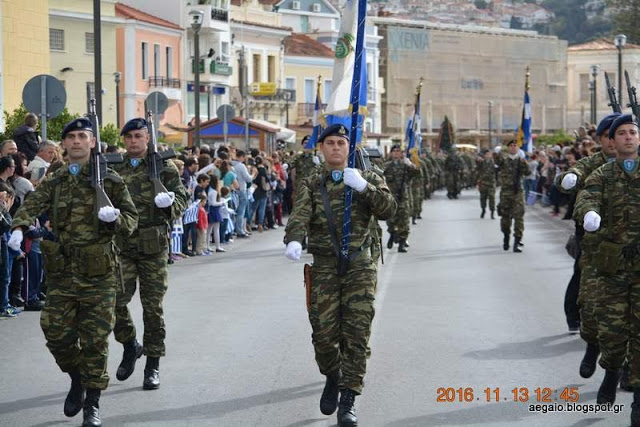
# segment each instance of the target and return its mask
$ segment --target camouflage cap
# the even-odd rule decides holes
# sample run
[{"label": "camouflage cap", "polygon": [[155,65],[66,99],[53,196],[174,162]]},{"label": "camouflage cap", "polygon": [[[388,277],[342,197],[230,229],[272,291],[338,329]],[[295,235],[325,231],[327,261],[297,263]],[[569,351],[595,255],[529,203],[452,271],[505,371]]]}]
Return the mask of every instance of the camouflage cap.
[{"label": "camouflage cap", "polygon": [[66,125],[65,126],[62,132],[61,139],[64,139],[66,135],[70,132],[77,131],[88,131],[93,132],[93,127],[91,121],[86,117],[81,117],[73,120]]},{"label": "camouflage cap", "polygon": [[130,120],[125,124],[120,133],[121,136],[123,136],[128,132],[145,128],[146,130],[148,123],[144,118],[138,117],[140,118],[135,118]]}]

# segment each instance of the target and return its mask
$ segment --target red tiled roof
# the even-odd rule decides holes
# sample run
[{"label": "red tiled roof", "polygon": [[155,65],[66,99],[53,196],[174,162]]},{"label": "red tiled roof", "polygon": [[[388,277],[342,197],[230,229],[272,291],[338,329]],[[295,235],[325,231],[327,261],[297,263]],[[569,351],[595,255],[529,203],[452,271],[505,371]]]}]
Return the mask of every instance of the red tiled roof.
[{"label": "red tiled roof", "polygon": [[232,23],[248,25],[267,28],[281,30],[288,31],[292,31],[294,30],[290,27],[278,26],[260,23],[255,22],[238,20],[234,19],[230,19]]},{"label": "red tiled roof", "polygon": [[[617,50],[613,40],[602,38],[595,40],[580,44],[574,45],[568,47],[568,51],[581,51],[604,50]],[[640,45],[633,44],[627,43],[623,49],[636,49],[640,48]]]},{"label": "red tiled roof", "polygon": [[284,39],[285,54],[295,56],[327,57],[334,58],[334,53],[331,49],[319,42],[304,34],[299,33],[295,33]]},{"label": "red tiled roof", "polygon": [[136,9],[124,4],[120,3],[116,3],[115,8],[116,16],[128,18],[138,20],[144,22],[151,23],[157,25],[175,29],[181,29],[181,27],[169,21],[159,18]]}]

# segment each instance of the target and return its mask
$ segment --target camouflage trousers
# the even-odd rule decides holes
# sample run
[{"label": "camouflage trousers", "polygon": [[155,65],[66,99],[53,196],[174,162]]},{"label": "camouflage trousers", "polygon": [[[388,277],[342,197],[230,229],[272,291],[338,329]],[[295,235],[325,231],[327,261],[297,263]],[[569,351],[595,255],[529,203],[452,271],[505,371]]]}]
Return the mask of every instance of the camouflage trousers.
[{"label": "camouflage trousers", "polygon": [[525,209],[524,192],[520,191],[516,193],[511,192],[507,193],[503,191],[500,195],[499,214],[501,217],[501,229],[502,233],[508,236],[511,234],[511,228],[512,220],[514,223],[514,236],[517,240],[523,238],[524,228],[524,217]]},{"label": "camouflage trousers", "polygon": [[459,179],[449,174],[450,175],[447,175],[446,181],[447,193],[452,195],[456,195],[460,192],[460,188]]},{"label": "camouflage trousers", "polygon": [[114,326],[117,281],[114,272],[107,275],[90,278],[76,274],[54,279],[50,274],[47,279],[48,290],[46,304],[41,314],[40,324],[45,336],[47,346],[61,370],[67,372],[79,370],[83,387],[105,390],[109,382],[107,367],[109,336]]},{"label": "camouflage trousers", "polygon": [[124,291],[118,291],[116,306],[116,321],[114,332],[116,340],[121,343],[126,343],[136,338],[136,329],[127,306],[135,293],[137,283],[139,278],[140,298],[143,310],[143,321],[144,327],[143,346],[146,355],[150,357],[160,357],[165,356],[165,346],[164,341],[166,333],[163,312],[163,301],[168,285],[167,251],[163,251],[156,255],[143,255],[131,256],[125,253],[121,257],[121,264],[123,273]]},{"label": "camouflage trousers", "polygon": [[491,186],[492,187],[486,187],[484,185],[480,191],[480,201],[481,209],[485,211],[487,204],[488,199],[490,210],[491,212],[495,211],[495,187]]},{"label": "camouflage trousers", "polygon": [[[410,213],[409,204],[407,201],[403,201],[398,203],[398,207],[395,213],[391,219],[387,220],[387,230],[389,234],[393,234],[399,239],[408,239],[410,230]],[[407,197],[406,193],[404,197]]]},{"label": "camouflage trousers", "polygon": [[579,295],[578,296],[578,303],[580,311],[580,336],[585,342],[596,345],[598,344],[598,333],[595,312],[595,306],[598,278],[598,272],[591,262],[591,256],[585,254],[583,244],[583,250],[580,262],[581,271]]},{"label": "camouflage trousers", "polygon": [[597,320],[598,338],[602,355],[599,363],[604,369],[615,370],[622,368],[626,356],[629,363],[629,385],[633,388],[640,388],[640,272],[631,272],[620,271],[613,275],[600,275],[597,282],[598,290],[595,307],[595,312]]},{"label": "camouflage trousers", "polygon": [[422,184],[420,181],[419,186],[412,186],[412,216],[417,217],[421,215],[422,209],[422,204],[424,197],[422,188]]},{"label": "camouflage trousers", "polygon": [[374,304],[377,279],[377,269],[366,250],[357,258],[352,260],[348,273],[343,277],[338,277],[336,272],[337,262],[335,257],[314,256],[312,271],[312,284],[309,317],[313,332],[312,337],[316,361],[321,373],[326,375],[341,368],[343,374],[340,384],[340,389],[349,388],[361,395],[363,388],[363,381],[366,371],[367,359],[370,352],[368,345],[374,313]]}]

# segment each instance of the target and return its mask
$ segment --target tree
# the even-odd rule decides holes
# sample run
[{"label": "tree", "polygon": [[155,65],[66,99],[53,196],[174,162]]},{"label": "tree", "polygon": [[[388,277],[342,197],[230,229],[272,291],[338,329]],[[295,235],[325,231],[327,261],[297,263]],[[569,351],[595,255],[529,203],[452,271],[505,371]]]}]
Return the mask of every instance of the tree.
[{"label": "tree", "polygon": [[120,145],[120,137],[118,128],[113,124],[109,123],[101,127],[100,133],[101,141],[110,145]]},{"label": "tree", "polygon": [[450,150],[455,141],[455,138],[453,128],[447,116],[445,116],[444,120],[441,125],[440,128],[438,140],[438,145],[439,149],[445,152],[451,151]]},{"label": "tree", "polygon": [[475,0],[474,2],[475,8],[483,10],[488,8],[488,6],[487,1],[483,0]]},{"label": "tree", "polygon": [[625,34],[627,37],[627,41],[631,43],[640,43],[640,26],[638,26],[638,22],[640,22],[640,0],[608,0],[608,5],[614,9],[613,13],[614,21],[614,34]]}]

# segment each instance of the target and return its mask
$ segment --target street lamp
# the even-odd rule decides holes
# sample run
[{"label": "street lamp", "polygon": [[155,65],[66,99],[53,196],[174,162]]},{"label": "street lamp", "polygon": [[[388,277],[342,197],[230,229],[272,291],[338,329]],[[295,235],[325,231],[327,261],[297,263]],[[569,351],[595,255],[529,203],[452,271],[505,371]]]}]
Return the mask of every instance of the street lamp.
[{"label": "street lamp", "polygon": [[626,36],[622,34],[617,34],[614,39],[614,44],[618,50],[618,89],[619,103],[622,109],[624,105],[622,98],[622,49],[626,44]]},{"label": "street lamp", "polygon": [[119,84],[121,80],[121,72],[117,71],[113,74],[116,87],[116,118],[117,128],[120,129],[120,107],[119,100],[120,102],[119,93]]},{"label": "street lamp", "polygon": [[284,92],[284,97],[286,105],[286,126],[288,129],[289,125],[289,102],[291,98],[291,93],[287,91]]},{"label": "street lamp", "polygon": [[191,26],[194,32],[194,92],[195,114],[195,122],[194,145],[198,147],[200,146],[200,77],[199,65],[200,61],[199,46],[199,32],[201,28],[204,14],[204,12],[197,9],[192,9],[189,13],[191,20]]},{"label": "street lamp", "polygon": [[593,79],[590,86],[592,90],[592,95],[591,99],[592,103],[591,108],[591,123],[596,125],[597,121],[597,76],[599,72],[600,66],[598,65],[591,65],[590,69]]},{"label": "street lamp", "polygon": [[492,109],[493,103],[490,99],[488,102],[488,125],[489,131],[488,129],[489,148],[492,148]]}]

